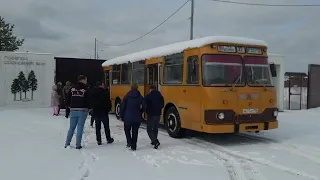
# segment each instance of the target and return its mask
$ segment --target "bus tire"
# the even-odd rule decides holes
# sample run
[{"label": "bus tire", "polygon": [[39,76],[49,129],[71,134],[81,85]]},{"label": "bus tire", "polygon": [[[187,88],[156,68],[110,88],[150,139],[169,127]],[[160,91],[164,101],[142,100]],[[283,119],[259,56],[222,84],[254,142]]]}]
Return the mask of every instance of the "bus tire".
[{"label": "bus tire", "polygon": [[176,108],[174,107],[168,107],[170,108],[166,111],[165,118],[165,127],[169,135],[174,138],[179,138],[183,137],[184,133],[184,129],[181,127],[181,123],[179,114]]},{"label": "bus tire", "polygon": [[119,120],[121,118],[120,115],[120,110],[121,100],[120,99],[116,99],[115,104],[115,114],[117,119]]}]

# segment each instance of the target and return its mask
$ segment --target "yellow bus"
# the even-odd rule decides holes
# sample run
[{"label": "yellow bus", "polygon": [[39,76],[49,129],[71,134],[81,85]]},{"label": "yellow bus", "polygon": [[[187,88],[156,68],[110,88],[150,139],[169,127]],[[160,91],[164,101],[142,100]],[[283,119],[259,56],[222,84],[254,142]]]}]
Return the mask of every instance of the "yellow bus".
[{"label": "yellow bus", "polygon": [[161,119],[169,135],[174,138],[181,137],[186,129],[209,133],[233,133],[254,131],[256,132],[278,128],[277,113],[276,91],[271,78],[277,75],[273,64],[268,64],[267,43],[261,40],[240,37],[218,36],[211,36],[167,45],[107,60],[103,64],[106,80],[109,85],[113,107],[113,111],[120,120],[120,102],[129,90],[132,83],[137,84],[142,95],[148,94],[150,85],[155,85],[165,98],[165,105]]}]

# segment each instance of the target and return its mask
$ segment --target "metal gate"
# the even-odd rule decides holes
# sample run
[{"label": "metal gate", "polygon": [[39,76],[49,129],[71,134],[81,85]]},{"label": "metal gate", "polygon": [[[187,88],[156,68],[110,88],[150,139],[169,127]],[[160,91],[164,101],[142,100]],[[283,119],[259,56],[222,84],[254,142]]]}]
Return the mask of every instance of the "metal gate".
[{"label": "metal gate", "polygon": [[287,109],[292,110],[299,110],[307,108],[306,106],[307,100],[305,95],[307,94],[306,89],[307,88],[306,81],[307,74],[306,73],[296,72],[286,72],[285,75],[286,77],[287,75],[288,79],[285,83],[285,86],[288,92],[287,91],[288,96],[288,100]]},{"label": "metal gate", "polygon": [[319,81],[320,75],[320,65],[313,64],[309,64],[308,71],[308,84],[307,107],[308,109],[313,108],[320,107],[320,85]]}]

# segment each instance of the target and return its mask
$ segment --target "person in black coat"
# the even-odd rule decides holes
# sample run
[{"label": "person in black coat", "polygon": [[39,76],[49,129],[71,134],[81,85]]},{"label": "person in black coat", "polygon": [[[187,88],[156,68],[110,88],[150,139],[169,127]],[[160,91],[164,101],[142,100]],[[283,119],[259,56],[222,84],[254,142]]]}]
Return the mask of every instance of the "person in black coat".
[{"label": "person in black coat", "polygon": [[76,141],[76,149],[80,149],[82,148],[81,143],[83,134],[83,130],[88,113],[88,110],[91,109],[90,102],[90,97],[89,92],[86,85],[87,83],[87,77],[81,74],[78,78],[78,82],[71,88],[70,89],[67,95],[66,102],[67,106],[70,107],[70,125],[67,136],[65,147],[66,148],[71,145],[70,144],[75,130],[75,128],[77,128]]},{"label": "person in black coat", "polygon": [[160,92],[158,91],[154,85],[150,85],[150,93],[144,97],[144,109],[147,115],[147,132],[151,141],[151,144],[154,145],[155,150],[159,147],[160,143],[158,139],[158,131],[161,114],[162,109],[164,106],[164,99]]},{"label": "person in black coat", "polygon": [[93,117],[95,121],[96,135],[97,144],[100,145],[102,144],[101,139],[101,123],[103,123],[105,131],[107,142],[109,144],[114,142],[114,139],[111,137],[110,132],[109,121],[109,117],[108,115],[111,109],[111,101],[109,93],[105,90],[104,85],[105,84],[99,81],[96,85],[96,88],[92,89],[91,92],[91,97],[92,117]]},{"label": "person in black coat", "polygon": [[63,98],[63,91],[62,84],[63,83],[59,82],[57,84],[57,92],[59,96],[59,104],[58,115],[60,115],[60,111],[63,106],[64,103]]},{"label": "person in black coat", "polygon": [[[120,111],[120,115],[122,119],[124,122],[124,129],[127,141],[127,148],[131,147],[131,150],[135,151],[137,147],[138,132],[140,125],[142,117],[142,112],[143,112],[140,107],[141,106],[143,105],[143,98],[138,90],[138,86],[135,84],[133,84],[130,91],[126,94],[121,104]],[[131,133],[132,130],[132,135]]]}]

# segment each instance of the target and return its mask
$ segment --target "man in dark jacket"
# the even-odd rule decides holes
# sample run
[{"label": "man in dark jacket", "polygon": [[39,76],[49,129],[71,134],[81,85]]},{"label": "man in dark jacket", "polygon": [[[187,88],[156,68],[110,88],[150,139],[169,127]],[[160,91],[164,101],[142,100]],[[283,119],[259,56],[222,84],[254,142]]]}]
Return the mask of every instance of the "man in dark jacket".
[{"label": "man in dark jacket", "polygon": [[63,91],[62,84],[63,83],[59,82],[57,84],[57,92],[59,96],[59,104],[58,115],[60,115],[60,111],[63,106],[64,103],[63,98]]},{"label": "man in dark jacket", "polygon": [[73,135],[75,129],[77,126],[76,143],[76,149],[80,149],[82,148],[81,143],[83,132],[83,130],[88,113],[88,111],[90,108],[90,97],[89,92],[86,86],[87,82],[87,77],[82,75],[81,74],[78,78],[78,82],[72,87],[70,89],[67,96],[67,104],[69,108],[70,106],[70,125],[65,145],[65,148],[70,145]]},{"label": "man in dark jacket", "polygon": [[[133,84],[130,91],[126,94],[121,104],[120,111],[120,115],[122,119],[124,122],[124,128],[126,136],[127,142],[127,148],[131,147],[131,150],[135,151],[137,147],[138,132],[140,125],[142,117],[142,112],[140,106],[144,105],[143,104],[143,98],[138,90],[138,86],[135,84]],[[132,133],[131,135],[131,131],[132,129]]]},{"label": "man in dark jacket", "polygon": [[67,105],[66,101],[67,95],[71,87],[71,82],[69,81],[67,81],[65,86],[63,88],[63,93],[62,91],[63,96],[63,100],[65,105],[66,112],[65,117],[68,118],[70,113],[70,109]]},{"label": "man in dark jacket", "polygon": [[160,143],[158,139],[157,140],[158,134],[158,130],[162,108],[164,107],[164,99],[160,92],[158,91],[154,85],[150,85],[150,93],[144,97],[144,105],[145,111],[147,115],[147,132],[151,141],[151,144],[154,145],[155,150],[159,147]]},{"label": "man in dark jacket", "polygon": [[96,138],[98,145],[102,145],[101,138],[101,122],[102,122],[104,126],[107,143],[109,144],[114,142],[114,138],[111,138],[109,124],[109,118],[108,113],[110,112],[111,108],[111,102],[110,97],[108,93],[104,88],[104,83],[103,83],[99,81],[99,82],[96,83],[96,88],[94,88],[91,92],[92,112],[92,116],[94,117],[96,126],[95,125],[96,131]]}]

